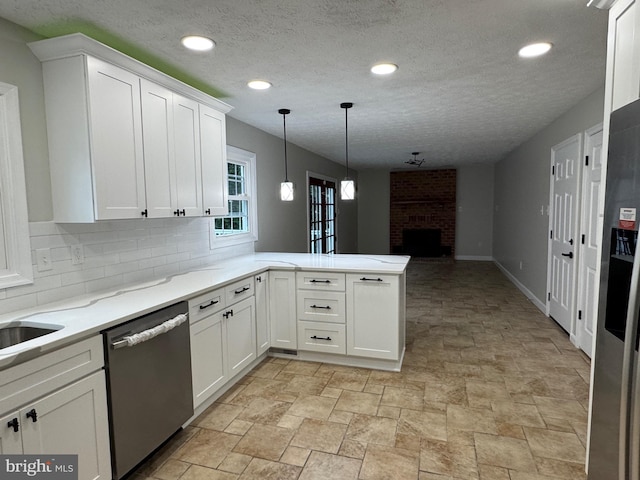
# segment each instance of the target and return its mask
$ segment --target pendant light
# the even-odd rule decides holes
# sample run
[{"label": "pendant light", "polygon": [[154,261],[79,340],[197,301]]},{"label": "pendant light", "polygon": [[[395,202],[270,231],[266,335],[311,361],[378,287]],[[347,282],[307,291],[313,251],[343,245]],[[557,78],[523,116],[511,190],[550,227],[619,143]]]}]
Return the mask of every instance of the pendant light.
[{"label": "pendant light", "polygon": [[288,181],[287,158],[287,151],[286,128],[286,116],[290,113],[290,109],[279,109],[277,112],[283,116],[284,148],[285,181],[281,182],[280,191],[280,197],[282,201],[293,201],[294,197],[294,187],[293,182]]},{"label": "pendant light", "polygon": [[340,189],[341,193],[341,200],[355,200],[355,181],[349,178],[348,148],[348,109],[353,108],[353,103],[348,102],[340,103],[340,107],[345,110],[345,150],[346,170],[346,174],[345,179],[341,181],[341,185]]}]

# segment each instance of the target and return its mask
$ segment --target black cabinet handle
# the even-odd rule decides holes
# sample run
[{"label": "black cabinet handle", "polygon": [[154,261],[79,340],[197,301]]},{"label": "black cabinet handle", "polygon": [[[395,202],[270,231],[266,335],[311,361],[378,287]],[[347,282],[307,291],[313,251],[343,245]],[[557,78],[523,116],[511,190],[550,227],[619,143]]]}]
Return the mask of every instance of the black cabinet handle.
[{"label": "black cabinet handle", "polygon": [[257,276],[259,277],[256,277],[256,281],[260,283],[262,282],[262,280],[261,276]]},{"label": "black cabinet handle", "polygon": [[229,318],[229,316],[233,317],[233,310],[228,310],[230,311],[225,312],[223,315],[224,318],[227,319]]},{"label": "black cabinet handle", "polygon": [[18,418],[13,418],[12,420],[8,422],[8,427],[13,429],[14,432],[18,432],[19,430],[19,423]]},{"label": "black cabinet handle", "polygon": [[325,309],[330,310],[331,308],[331,306],[323,306],[311,305],[310,308],[319,309]]},{"label": "black cabinet handle", "polygon": [[31,418],[34,423],[37,422],[37,413],[35,409],[31,409],[30,411],[26,413],[26,417],[29,418]]},{"label": "black cabinet handle", "polygon": [[202,310],[210,307],[220,302],[217,300],[212,300],[211,302],[205,305],[200,305],[199,308],[200,309]]},{"label": "black cabinet handle", "polygon": [[330,341],[332,340],[331,338],[327,336],[328,337],[319,337],[315,335],[310,337],[312,339],[319,340],[323,340]]},{"label": "black cabinet handle", "polygon": [[174,210],[174,215],[178,216],[183,215],[181,216],[185,216],[185,209],[179,210],[179,209],[175,211]]},{"label": "black cabinet handle", "polygon": [[364,281],[373,281],[382,282],[384,281],[380,278],[375,279],[373,278],[369,278],[363,277],[359,280]]},{"label": "black cabinet handle", "polygon": [[573,257],[573,252],[568,252],[570,253],[563,253],[560,255],[567,257],[569,257],[571,260]]},{"label": "black cabinet handle", "polygon": [[324,283],[329,284],[332,282],[329,280],[319,280],[314,279],[310,280],[310,283]]},{"label": "black cabinet handle", "polygon": [[250,287],[243,287],[243,288],[236,290],[233,292],[237,295],[245,292],[246,291],[250,290]]},{"label": "black cabinet handle", "polygon": [[211,213],[210,207],[209,209],[206,209],[204,213],[207,215],[210,215]]},{"label": "black cabinet handle", "polygon": [[146,209],[142,211],[141,214],[144,217],[148,217],[148,213],[147,209]]}]

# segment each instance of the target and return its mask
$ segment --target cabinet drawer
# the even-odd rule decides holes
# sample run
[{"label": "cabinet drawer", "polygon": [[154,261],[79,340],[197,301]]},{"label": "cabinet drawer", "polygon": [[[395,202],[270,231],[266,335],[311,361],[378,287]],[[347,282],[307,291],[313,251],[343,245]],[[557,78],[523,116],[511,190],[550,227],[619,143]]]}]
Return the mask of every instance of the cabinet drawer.
[{"label": "cabinet drawer", "polygon": [[191,325],[203,318],[217,312],[226,307],[225,295],[225,291],[221,288],[193,298],[188,301],[189,307],[189,319]]},{"label": "cabinet drawer", "polygon": [[345,291],[345,273],[319,272],[296,272],[296,282],[298,290],[299,289],[326,290]]},{"label": "cabinet drawer", "polygon": [[0,414],[4,413],[30,401],[49,393],[82,377],[100,369],[104,365],[103,342],[101,334],[41,356],[34,359],[2,371],[0,383]]},{"label": "cabinet drawer", "polygon": [[254,295],[254,281],[253,277],[249,277],[234,283],[225,287],[225,292],[226,302],[227,306],[231,306],[232,304],[249,297]]},{"label": "cabinet drawer", "polygon": [[299,320],[303,320],[336,323],[345,323],[345,294],[341,292],[321,291],[316,292],[312,291],[300,290],[297,293],[297,315]]},{"label": "cabinet drawer", "polygon": [[346,354],[345,331],[345,326],[341,324],[332,324],[304,321],[298,321],[298,349],[301,350],[340,354]]}]

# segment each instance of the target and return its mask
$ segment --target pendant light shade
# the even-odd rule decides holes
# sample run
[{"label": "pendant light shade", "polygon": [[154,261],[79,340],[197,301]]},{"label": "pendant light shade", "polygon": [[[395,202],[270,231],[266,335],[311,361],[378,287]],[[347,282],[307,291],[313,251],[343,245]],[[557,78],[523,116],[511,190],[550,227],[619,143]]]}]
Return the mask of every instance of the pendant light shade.
[{"label": "pendant light shade", "polygon": [[293,201],[294,197],[294,187],[293,182],[290,182],[288,178],[287,151],[286,128],[286,116],[290,113],[290,109],[279,109],[277,112],[283,116],[284,148],[285,181],[281,182],[280,189],[280,197],[282,201]]},{"label": "pendant light shade", "polygon": [[354,200],[355,196],[356,188],[354,180],[349,178],[348,147],[348,109],[353,108],[353,103],[348,102],[340,103],[340,107],[345,110],[345,149],[346,171],[346,176],[341,182],[340,190],[341,200]]}]

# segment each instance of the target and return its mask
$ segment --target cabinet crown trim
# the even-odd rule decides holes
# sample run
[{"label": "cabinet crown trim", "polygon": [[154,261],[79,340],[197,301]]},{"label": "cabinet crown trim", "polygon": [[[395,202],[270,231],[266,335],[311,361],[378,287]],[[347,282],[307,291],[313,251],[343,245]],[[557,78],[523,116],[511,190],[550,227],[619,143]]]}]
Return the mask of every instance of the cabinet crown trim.
[{"label": "cabinet crown trim", "polygon": [[81,33],[75,33],[29,43],[29,47],[38,59],[42,62],[80,55],[85,55],[94,57],[118,66],[147,79],[162,85],[180,94],[209,106],[226,115],[233,107],[191,86],[129,56],[95,40]]}]

